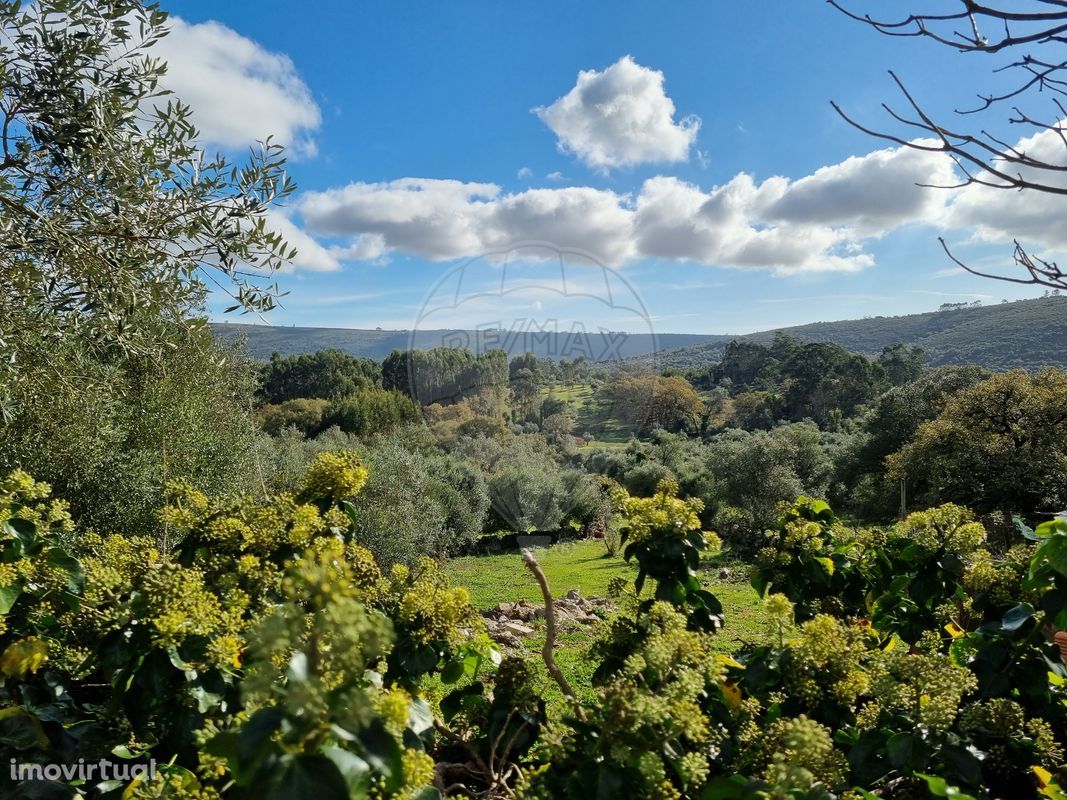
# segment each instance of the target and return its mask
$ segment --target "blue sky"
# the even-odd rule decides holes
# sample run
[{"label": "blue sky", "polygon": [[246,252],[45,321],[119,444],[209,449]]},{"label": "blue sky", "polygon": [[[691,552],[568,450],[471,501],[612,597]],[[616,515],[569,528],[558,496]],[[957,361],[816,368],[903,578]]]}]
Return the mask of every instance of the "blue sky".
[{"label": "blue sky", "polygon": [[[893,67],[930,108],[953,109],[993,85],[991,58],[959,55],[919,41],[886,39],[841,16],[825,3],[770,0],[756,4],[710,3],[414,2],[399,4],[229,2],[170,2],[177,27],[162,51],[171,63],[173,87],[194,106],[209,147],[240,152],[242,142],[273,133],[293,146],[291,170],[300,190],[279,217],[302,254],[293,270],[278,279],[288,294],[271,324],[378,327],[514,325],[516,320],[579,320],[589,326],[672,332],[737,333],[814,321],[931,310],[946,302],[1026,297],[1036,291],[953,272],[935,238],[942,232],[976,263],[1001,264],[1009,257],[1010,219],[1050,253],[1062,245],[1017,199],[917,189],[916,176],[951,177],[951,168],[909,152],[868,155],[887,146],[848,127],[829,107],[832,98],[863,121],[881,122],[880,101],[896,98],[886,70]],[[440,287],[475,257],[458,291],[471,301],[439,305]],[[634,116],[606,121],[597,115],[622,103]],[[514,247],[532,239],[548,245],[537,252]],[[209,307],[216,319],[226,301],[215,296]],[[581,71],[589,71],[586,92],[576,90]],[[566,250],[562,271],[553,248]]]}]

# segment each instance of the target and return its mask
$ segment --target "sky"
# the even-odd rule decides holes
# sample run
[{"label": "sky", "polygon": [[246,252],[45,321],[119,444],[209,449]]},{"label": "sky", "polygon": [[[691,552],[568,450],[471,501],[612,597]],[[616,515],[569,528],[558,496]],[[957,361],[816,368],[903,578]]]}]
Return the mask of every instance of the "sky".
[{"label": "sky", "polygon": [[[1050,256],[1067,248],[1062,206],[975,186],[951,191],[916,184],[950,185],[958,179],[947,159],[873,139],[847,125],[831,108],[831,99],[871,127],[890,127],[879,104],[900,101],[886,70],[894,69],[927,107],[950,112],[1006,80],[992,73],[1006,58],[956,52],[917,40],[885,38],[816,0],[642,3],[487,2],[305,3],[177,0],[169,4],[172,31],[157,51],[169,62],[168,87],[192,106],[205,147],[240,157],[251,143],[270,135],[287,146],[297,191],[270,219],[300,252],[278,282],[286,294],[269,324],[392,329],[521,326],[699,333],[741,333],[817,321],[928,311],[946,302],[997,302],[1040,294],[1033,289],[971,276],[952,266],[936,240],[942,234],[969,263],[997,269],[1009,262],[1013,234]],[[1003,112],[980,121],[1013,141],[1033,133],[1006,126]],[[222,316],[229,299],[215,294],[208,304],[213,320],[263,322],[259,318]],[[1049,147],[1039,136],[1028,146]]]}]

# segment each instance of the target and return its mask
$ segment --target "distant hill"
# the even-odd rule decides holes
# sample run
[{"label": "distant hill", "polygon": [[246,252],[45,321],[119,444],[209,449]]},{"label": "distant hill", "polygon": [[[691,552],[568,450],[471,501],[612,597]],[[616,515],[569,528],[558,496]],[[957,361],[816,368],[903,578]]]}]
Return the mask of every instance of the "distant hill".
[{"label": "distant hill", "polygon": [[656,367],[700,368],[719,361],[726,343],[737,338],[769,343],[779,331],[802,340],[837,343],[851,351],[876,356],[887,346],[900,343],[924,348],[928,366],[974,363],[996,370],[1019,368],[1031,369],[1051,365],[1067,367],[1067,297],[1044,298],[892,317],[873,317],[855,320],[816,323],[765,331],[743,336],[716,336],[703,343],[661,351],[656,358]]},{"label": "distant hill", "polygon": [[332,348],[357,356],[380,360],[396,349],[428,349],[441,346],[464,347],[478,352],[499,347],[514,356],[528,351],[542,357],[573,359],[582,354],[591,362],[639,356],[665,349],[674,349],[707,341],[710,336],[698,334],[637,334],[591,331],[586,334],[565,332],[469,330],[429,330],[425,331],[295,327],[215,323],[212,327],[223,339],[241,338],[255,358],[267,360],[274,351],[284,355],[303,353]]},{"label": "distant hill", "polygon": [[554,358],[573,358],[581,354],[594,361],[641,357],[657,351],[656,367],[699,368],[717,362],[727,342],[740,338],[769,343],[779,331],[803,340],[833,342],[853,351],[877,356],[885,346],[901,343],[924,348],[930,366],[975,363],[997,370],[1055,365],[1067,367],[1067,297],[1051,297],[970,308],[965,308],[901,316],[814,323],[744,335],[659,334],[602,334],[594,331],[585,337],[562,333],[451,330],[411,331],[214,324],[215,331],[224,338],[242,338],[255,358],[266,359],[275,351],[287,356],[332,347],[354,355],[380,360],[396,349],[453,346],[481,350],[500,346],[512,355],[528,351]]}]

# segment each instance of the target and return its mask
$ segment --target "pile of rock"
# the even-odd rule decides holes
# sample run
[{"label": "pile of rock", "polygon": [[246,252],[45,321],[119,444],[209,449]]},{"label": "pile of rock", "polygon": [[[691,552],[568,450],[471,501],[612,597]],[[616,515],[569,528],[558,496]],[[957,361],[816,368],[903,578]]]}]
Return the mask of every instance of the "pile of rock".
[{"label": "pile of rock", "polygon": [[[509,647],[521,647],[521,638],[531,635],[544,626],[545,612],[544,605],[521,600],[515,603],[505,602],[498,605],[495,609],[485,612],[489,636],[497,643]],[[603,619],[616,610],[614,604],[606,598],[583,598],[578,590],[572,589],[565,597],[555,600],[553,604],[557,626],[561,629],[582,625],[588,625]]]}]

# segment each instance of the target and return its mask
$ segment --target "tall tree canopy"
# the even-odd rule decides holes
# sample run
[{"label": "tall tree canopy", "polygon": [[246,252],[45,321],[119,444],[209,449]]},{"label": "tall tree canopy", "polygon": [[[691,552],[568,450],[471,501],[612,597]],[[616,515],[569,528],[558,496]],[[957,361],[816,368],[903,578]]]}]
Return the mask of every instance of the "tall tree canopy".
[{"label": "tall tree canopy", "polygon": [[1062,509],[1067,500],[1067,410],[1063,401],[1067,393],[1067,373],[1052,367],[1032,376],[1022,371],[997,374],[974,386],[956,391],[936,418],[920,425],[913,440],[886,460],[891,478],[904,478],[925,500],[945,499],[977,509],[1025,512]]},{"label": "tall tree canopy", "polygon": [[152,56],[152,46],[167,33],[167,15],[156,6],[133,0],[40,0],[36,3],[0,2],[0,231],[4,244],[0,256],[0,386],[36,373],[18,368],[40,340],[77,332],[99,350],[151,356],[164,352],[167,335],[187,332],[210,283],[231,293],[235,309],[264,310],[273,306],[276,290],[261,281],[296,253],[266,223],[270,205],[292,192],[280,146],[266,141],[243,167],[204,153],[189,108],[159,87],[167,65]]}]

